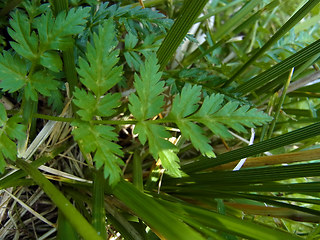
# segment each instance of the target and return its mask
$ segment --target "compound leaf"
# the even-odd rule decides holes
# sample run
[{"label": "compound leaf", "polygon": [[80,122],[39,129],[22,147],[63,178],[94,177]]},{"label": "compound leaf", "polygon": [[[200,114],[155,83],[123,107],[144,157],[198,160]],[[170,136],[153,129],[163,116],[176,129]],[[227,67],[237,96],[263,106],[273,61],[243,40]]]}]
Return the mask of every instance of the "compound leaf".
[{"label": "compound leaf", "polygon": [[199,107],[198,103],[200,99],[201,87],[197,86],[190,87],[189,85],[183,88],[181,94],[176,96],[173,102],[172,109],[167,119],[176,123],[184,137],[192,142],[193,146],[203,154],[209,157],[215,156],[209,143],[209,139],[205,136],[202,128],[196,123],[200,123],[206,126],[214,133],[223,138],[231,138],[232,136],[228,131],[227,126],[239,132],[246,132],[244,126],[252,128],[258,125],[264,124],[271,120],[272,118],[266,114],[255,109],[250,109],[250,106],[244,105],[239,107],[239,103],[235,101],[230,101],[223,105],[224,97],[222,94],[213,94],[205,98],[200,108]]},{"label": "compound leaf", "polygon": [[160,79],[162,74],[159,72],[159,66],[157,63],[157,59],[155,54],[150,54],[146,59],[144,64],[140,65],[140,78],[136,73],[134,85],[136,89],[136,94],[131,94],[129,98],[129,110],[139,122],[136,124],[134,132],[138,134],[139,139],[142,144],[145,144],[148,139],[149,150],[153,157],[156,159],[160,158],[162,165],[167,171],[167,173],[175,177],[182,177],[179,164],[179,159],[176,154],[177,150],[176,146],[171,143],[167,139],[171,137],[170,133],[166,131],[165,127],[145,120],[152,118],[161,112],[164,104],[163,96],[161,94],[164,90],[164,83]]},{"label": "compound leaf", "polygon": [[136,118],[138,120],[143,120],[154,117],[161,112],[164,104],[163,96],[159,95],[164,91],[164,83],[160,79],[162,75],[159,71],[159,66],[157,63],[157,59],[155,54],[151,54],[146,60],[144,65],[141,65],[140,72],[141,78],[135,73],[135,80],[134,85],[138,95],[132,94],[129,98],[130,103],[129,108],[131,112]]},{"label": "compound leaf", "polygon": [[214,133],[224,138],[231,138],[232,136],[228,131],[226,126],[227,126],[239,132],[245,132],[247,131],[244,126],[252,128],[266,123],[272,120],[272,117],[254,108],[250,109],[250,105],[244,105],[239,107],[239,103],[235,101],[231,101],[222,106],[223,99],[223,95],[219,94],[212,94],[211,97],[207,96],[198,112],[192,116],[190,118],[205,125]]},{"label": "compound leaf", "polygon": [[40,47],[41,51],[52,50],[64,50],[72,45],[72,35],[81,33],[84,29],[84,26],[89,15],[90,8],[87,7],[83,8],[79,7],[70,9],[66,15],[66,11],[59,12],[56,18],[54,18],[51,10],[49,10],[44,14],[34,20],[34,24],[38,31],[39,35],[40,43]]},{"label": "compound leaf", "polygon": [[114,142],[117,141],[117,135],[114,131],[113,127],[105,125],[95,125],[92,121],[104,117],[109,117],[115,113],[115,108],[119,106],[119,101],[122,94],[117,94],[105,93],[121,80],[122,66],[116,66],[119,59],[118,57],[119,51],[114,49],[117,44],[115,32],[112,19],[109,19],[98,27],[98,34],[93,33],[91,43],[87,44],[86,59],[82,58],[79,59],[79,67],[77,70],[80,76],[80,80],[88,90],[75,88],[73,103],[80,108],[77,112],[82,121],[76,121],[71,124],[75,127],[72,133],[86,155],[90,153],[94,154],[93,159],[98,169],[104,166],[104,176],[109,179],[110,185],[114,185],[119,182],[122,172],[120,166],[124,164],[120,158],[123,154],[120,146]]},{"label": "compound leaf", "polygon": [[171,119],[176,123],[184,137],[192,142],[193,146],[203,154],[209,157],[214,157],[213,149],[209,144],[209,140],[204,134],[204,132],[201,127],[192,122],[186,117],[194,113],[199,107],[198,103],[200,100],[201,86],[193,86],[187,85],[182,89],[181,94],[176,96],[173,102],[171,111],[168,118]]}]

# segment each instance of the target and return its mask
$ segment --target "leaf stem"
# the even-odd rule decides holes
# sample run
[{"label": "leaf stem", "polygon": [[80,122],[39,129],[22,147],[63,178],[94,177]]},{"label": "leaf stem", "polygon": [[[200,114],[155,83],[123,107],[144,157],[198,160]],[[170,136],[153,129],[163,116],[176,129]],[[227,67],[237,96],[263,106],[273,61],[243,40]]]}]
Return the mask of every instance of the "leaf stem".
[{"label": "leaf stem", "polygon": [[94,180],[93,189],[93,201],[92,220],[92,224],[98,233],[103,239],[107,239],[106,222],[106,214],[104,204],[104,195],[105,181],[103,172],[103,168],[97,171],[96,171]]},{"label": "leaf stem", "polygon": [[[78,84],[78,79],[74,57],[74,51],[73,47],[72,47],[63,51],[64,72],[65,72],[66,77],[68,84],[69,82],[70,96],[74,95],[73,94],[73,92],[75,88]],[[68,0],[57,0],[55,1],[51,1],[53,6],[54,13],[55,17],[59,12],[64,11],[68,12]]]},{"label": "leaf stem", "polygon": [[[117,125],[136,124],[139,122],[136,120],[92,120],[91,122],[94,124],[102,124]],[[72,122],[76,120],[75,118],[69,118],[53,116],[42,114],[36,113],[32,115],[34,116],[32,117],[37,118],[49,120],[63,122]],[[175,121],[171,119],[158,119],[156,120],[144,120],[147,121],[151,121],[156,124],[163,123],[171,123]]]}]

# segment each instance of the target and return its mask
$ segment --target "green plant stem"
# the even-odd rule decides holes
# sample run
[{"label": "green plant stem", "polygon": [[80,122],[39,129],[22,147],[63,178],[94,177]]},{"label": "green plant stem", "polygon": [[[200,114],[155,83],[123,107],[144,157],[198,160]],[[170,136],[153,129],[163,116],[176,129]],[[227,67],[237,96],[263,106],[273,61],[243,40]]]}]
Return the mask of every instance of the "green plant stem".
[{"label": "green plant stem", "polygon": [[[91,122],[94,124],[101,124],[118,125],[135,124],[139,122],[136,120],[92,120]],[[33,117],[36,118],[44,119],[49,120],[63,122],[72,122],[76,120],[77,119],[72,118],[68,118],[53,116],[41,114],[35,113],[37,114],[33,114]],[[174,122],[173,120],[169,119],[159,119],[155,120],[149,120],[156,124],[163,123],[169,123]]]},{"label": "green plant stem", "polygon": [[[139,121],[133,120],[93,120],[92,123],[97,124],[101,124],[118,125],[135,124]],[[37,118],[49,120],[61,122],[72,122],[77,120],[74,118],[68,118],[53,116],[42,114],[38,114],[38,113],[33,115],[34,118]]]},{"label": "green plant stem", "polygon": [[19,167],[27,173],[44,191],[47,195],[53,202],[62,212],[66,218],[70,223],[76,230],[84,239],[93,240],[98,240],[102,239],[95,230],[87,221],[77,210],[65,197],[50,181],[41,174],[41,172],[31,165],[21,159],[17,159],[16,163]]},{"label": "green plant stem", "polygon": [[70,223],[65,217],[63,213],[59,210],[58,213],[58,229],[57,240],[62,240],[66,239],[71,240],[78,240],[80,239],[77,233],[74,229]]},{"label": "green plant stem", "polygon": [[25,94],[23,96],[22,105],[21,109],[23,109],[22,118],[23,116],[24,123],[30,127],[29,132],[29,136],[32,140],[35,135],[36,133],[36,123],[35,119],[32,118],[33,114],[37,112],[38,104],[38,102],[36,102],[30,99],[26,99]]},{"label": "green plant stem", "polygon": [[104,200],[105,178],[104,180],[103,168],[97,171],[96,170],[93,186],[93,198],[92,219],[92,224],[98,233],[103,239],[107,239],[106,222],[106,217]]},{"label": "green plant stem", "polygon": [[[148,0],[144,1],[144,6],[147,7],[154,7],[154,6],[163,4],[168,1],[166,0]],[[141,6],[139,2],[137,3],[131,4],[132,7],[136,7]]]},{"label": "green plant stem", "polygon": [[281,94],[279,102],[275,110],[275,113],[273,117],[275,119],[273,119],[270,127],[269,130],[267,137],[267,139],[271,138],[273,131],[279,115],[280,113],[281,108],[283,104],[286,94],[288,88],[293,74],[294,68],[292,68],[288,78],[285,83],[283,88],[282,95]]},{"label": "green plant stem", "polygon": [[183,39],[186,35],[189,30],[194,23],[196,19],[199,15],[208,1],[209,0],[188,0],[190,1],[185,1],[178,18],[176,20],[159,48],[157,52],[157,56],[159,61],[160,67],[162,71],[172,57]]},{"label": "green plant stem", "polygon": [[[73,47],[63,51],[64,72],[65,72],[67,82],[69,83],[70,96],[72,96],[76,86],[78,85],[78,79],[74,57],[74,51]],[[59,12],[64,11],[68,11],[68,0],[54,0],[56,1],[51,1],[51,2],[53,6],[54,15],[56,16]],[[73,107],[74,111],[77,109]]]},{"label": "green plant stem", "polygon": [[142,165],[142,160],[140,154],[140,152],[136,151],[135,150],[133,157],[133,185],[138,189],[143,192],[143,182]]},{"label": "green plant stem", "polygon": [[[53,152],[48,153],[41,157],[35,160],[30,163],[33,167],[37,168],[47,162],[51,160],[59,154],[64,151],[69,147],[72,145],[69,143],[66,144],[60,145],[56,147],[51,151]],[[26,174],[24,171],[20,170],[19,170],[15,172],[14,173],[2,178],[1,177],[0,186],[0,190],[3,189],[8,188],[14,185],[17,181],[27,175]]]}]

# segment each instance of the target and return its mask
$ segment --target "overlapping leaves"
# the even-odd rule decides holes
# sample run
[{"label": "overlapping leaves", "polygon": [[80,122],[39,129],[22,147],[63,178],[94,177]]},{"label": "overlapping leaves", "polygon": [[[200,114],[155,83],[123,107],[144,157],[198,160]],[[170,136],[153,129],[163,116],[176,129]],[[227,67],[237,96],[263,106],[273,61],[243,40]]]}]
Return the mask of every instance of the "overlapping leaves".
[{"label": "overlapping leaves", "polygon": [[[229,102],[223,105],[224,101],[224,96],[220,94],[213,94],[205,98],[201,106],[199,104],[201,97],[201,86],[194,86],[186,85],[182,90],[182,92],[176,96],[172,104],[171,113],[162,121],[175,123],[181,131],[182,136],[191,141],[194,147],[204,155],[211,157],[215,156],[209,140],[200,124],[204,125],[209,128],[212,132],[224,138],[231,138],[227,126],[239,132],[246,132],[245,127],[253,127],[264,124],[271,120],[271,117],[266,114],[255,109],[250,109],[248,105],[240,106],[238,102]],[[135,129],[135,133],[139,134],[139,139],[143,145],[148,140],[150,152],[156,160],[159,156],[162,164],[169,174],[176,176],[181,176],[179,169],[179,160],[176,154],[176,147],[166,139],[172,137],[170,133],[166,131],[165,127],[158,124],[154,121],[150,120],[160,113],[165,103],[162,94],[164,90],[164,84],[160,79],[159,66],[155,55],[152,55],[147,58],[145,63],[140,70],[141,76],[135,75],[135,86],[137,93],[130,96],[129,101],[130,103],[129,108],[134,117],[138,120]]]},{"label": "overlapping leaves", "polygon": [[154,117],[160,113],[165,103],[162,95],[160,95],[164,89],[164,82],[160,81],[162,75],[159,71],[159,66],[157,62],[156,54],[152,54],[146,59],[145,64],[141,66],[140,72],[141,76],[135,75],[135,80],[134,85],[137,91],[137,94],[132,94],[129,98],[130,105],[129,106],[130,111],[139,122],[135,125],[135,133],[139,133],[139,139],[143,145],[148,138],[149,149],[155,159],[160,157],[162,165],[169,172],[167,173],[176,176],[181,176],[179,169],[179,160],[176,154],[176,147],[166,139],[171,137],[170,133],[166,131],[165,127],[160,125],[155,124],[151,121],[146,121],[149,119]]},{"label": "overlapping leaves", "polygon": [[[89,8],[82,8],[72,9],[67,13],[61,11],[55,19],[49,7],[46,12],[39,17],[30,20],[27,15],[21,11],[16,11],[12,13],[10,22],[11,28],[8,29],[8,34],[15,40],[10,42],[11,46],[15,51],[15,53],[4,51],[0,57],[0,68],[1,78],[0,87],[5,91],[14,92],[24,88],[25,98],[30,99],[34,101],[38,101],[38,93],[47,96],[51,96],[53,91],[57,92],[59,84],[52,72],[58,72],[62,70],[62,62],[58,50],[62,50],[72,46],[72,35],[81,32],[88,16]],[[38,68],[40,64],[45,68]]]},{"label": "overlapping leaves", "polygon": [[119,51],[114,49],[117,44],[115,37],[115,30],[113,25],[113,21],[110,19],[99,26],[98,34],[94,33],[92,37],[92,43],[87,43],[86,59],[80,57],[78,72],[80,76],[80,80],[87,90],[81,90],[77,88],[74,93],[74,104],[80,108],[77,112],[81,120],[73,122],[74,129],[72,133],[86,155],[90,153],[94,154],[94,160],[97,168],[104,166],[104,176],[108,178],[111,185],[115,184],[120,180],[121,170],[119,166],[124,162],[118,157],[123,155],[119,145],[116,144],[117,136],[112,126],[100,125],[96,125],[91,121],[98,119],[111,116],[114,112],[114,108],[118,107],[120,98],[120,94],[115,94],[107,93],[111,88],[121,80],[122,67],[116,66],[119,59],[118,56]]}]

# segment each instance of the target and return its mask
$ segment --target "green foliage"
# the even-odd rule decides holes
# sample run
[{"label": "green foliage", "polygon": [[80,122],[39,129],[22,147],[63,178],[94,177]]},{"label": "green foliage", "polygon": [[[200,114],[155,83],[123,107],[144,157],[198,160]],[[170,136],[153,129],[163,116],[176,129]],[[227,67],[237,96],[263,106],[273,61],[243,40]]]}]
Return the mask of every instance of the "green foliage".
[{"label": "green foliage", "polygon": [[124,26],[127,31],[137,36],[141,30],[147,29],[149,33],[160,31],[165,32],[169,28],[170,28],[172,24],[172,20],[164,17],[166,16],[156,11],[154,11],[149,8],[141,9],[141,7],[137,7],[133,8],[130,5],[121,7],[117,5],[112,5],[108,7],[109,2],[104,2],[106,3],[100,4],[97,12],[95,12],[92,18],[92,25],[96,24],[104,19],[109,18],[113,18],[118,21],[122,25]]},{"label": "green foliage", "polygon": [[88,92],[83,89],[75,89],[73,103],[80,108],[77,112],[82,121],[75,121],[73,124],[74,128],[73,135],[86,154],[94,153],[94,159],[97,169],[103,166],[105,178],[109,178],[110,185],[114,185],[120,180],[121,170],[119,166],[123,164],[119,156],[123,156],[120,146],[113,142],[117,140],[117,134],[113,131],[114,127],[101,125],[93,125],[92,120],[104,117],[109,117],[115,113],[114,108],[118,107],[120,98],[120,94],[105,93],[121,80],[122,67],[116,65],[118,58],[119,51],[115,50],[116,43],[113,21],[110,19],[99,26],[98,34],[94,33],[92,37],[92,43],[87,44],[86,59],[80,57],[78,71],[81,83],[88,89]]},{"label": "green foliage", "polygon": [[[201,0],[179,1],[144,1],[145,5],[154,7],[142,9],[137,1],[121,1],[117,4],[92,0],[23,1],[19,0],[1,2],[0,20],[1,32],[9,32],[0,37],[0,83],[2,102],[10,101],[8,107],[0,103],[0,189],[19,186],[19,194],[24,192],[22,186],[39,185],[66,218],[65,226],[71,225],[84,239],[107,237],[109,225],[127,239],[144,239],[156,234],[162,239],[243,239],[298,239],[305,235],[310,239],[318,239],[319,205],[319,116],[319,84],[312,84],[319,76],[319,0],[308,0],[303,2],[276,0],[260,1],[256,0],[214,1]],[[51,183],[36,169],[49,161],[51,169],[57,167],[59,176],[53,176],[55,181]],[[17,145],[28,150],[30,163],[17,157]],[[6,160],[13,161],[20,170],[9,175],[12,165],[6,165]],[[194,38],[186,36],[191,27],[195,28]],[[236,161],[246,161],[240,171]],[[61,191],[52,186],[58,180]],[[1,228],[0,238],[13,238],[4,235]],[[47,123],[36,119],[52,120]],[[5,223],[4,230],[11,233]],[[257,128],[249,133],[247,128]]]},{"label": "green foliage", "polygon": [[214,157],[211,146],[209,144],[209,139],[204,134],[202,128],[192,121],[201,123],[209,128],[214,133],[224,138],[229,138],[231,137],[225,125],[239,132],[247,132],[243,126],[250,127],[255,127],[255,125],[261,125],[266,123],[272,119],[271,117],[266,114],[255,109],[251,109],[247,104],[240,107],[238,102],[231,101],[222,106],[223,99],[223,95],[219,94],[213,94],[205,98],[200,109],[198,103],[200,99],[201,87],[197,86],[192,87],[189,85],[182,89],[181,94],[176,97],[173,102],[172,109],[168,117],[173,119],[176,123],[184,136],[191,141],[195,148],[201,151],[202,154],[210,157]]},{"label": "green foliage", "polygon": [[20,89],[24,86],[25,82],[25,78],[27,73],[27,67],[24,60],[20,58],[16,55],[13,56],[10,52],[4,51],[3,50],[3,54],[0,54],[0,67],[1,79],[0,86],[3,90],[4,91],[14,92]]},{"label": "green foliage", "polygon": [[1,148],[0,155],[0,172],[3,173],[6,165],[5,158],[15,161],[16,159],[17,154],[17,150],[16,143],[13,141],[17,140],[21,141],[25,139],[25,133],[26,129],[24,125],[20,124],[21,120],[22,119],[18,116],[14,116],[10,118],[7,117],[7,114],[5,109],[2,103],[0,105],[0,150]]},{"label": "green foliage", "polygon": [[179,163],[179,159],[175,153],[177,150],[175,146],[166,139],[172,136],[166,131],[164,126],[153,124],[152,121],[145,121],[158,115],[162,110],[165,103],[162,95],[160,95],[164,90],[164,82],[160,81],[161,75],[157,61],[156,55],[154,54],[147,58],[144,66],[142,64],[140,71],[141,77],[135,74],[135,80],[134,85],[137,91],[137,94],[131,94],[129,98],[130,103],[129,108],[134,117],[139,121],[135,127],[135,133],[139,134],[139,139],[142,144],[146,143],[147,137],[150,151],[155,159],[160,157],[163,167],[168,170],[168,174],[178,177],[181,176]]},{"label": "green foliage", "polygon": [[[54,19],[51,9],[47,7],[45,13],[38,17],[34,17],[45,10],[43,6],[41,12],[34,12],[34,6],[26,3],[25,6],[31,16],[29,17],[21,11],[17,10],[12,13],[10,23],[11,27],[8,32],[14,41],[9,42],[16,53],[14,55],[10,52],[4,51],[0,57],[0,71],[3,75],[0,87],[5,91],[14,92],[24,88],[24,95],[27,100],[32,100],[37,102],[39,93],[45,96],[55,95],[59,95],[58,90],[59,83],[57,77],[51,72],[58,72],[62,71],[62,62],[58,50],[62,50],[73,46],[73,42],[72,35],[80,33],[84,28],[83,26],[86,22],[85,18],[88,17],[89,8],[85,8],[71,9],[68,13],[64,12],[59,13]],[[61,105],[58,97],[55,101],[55,106]],[[39,64],[44,67],[39,69]]]},{"label": "green foliage", "polygon": [[[210,157],[215,157],[209,139],[206,135],[202,127],[196,124],[196,122],[200,123],[206,126],[214,133],[224,138],[230,138],[231,135],[225,125],[239,132],[247,132],[243,126],[252,128],[266,123],[272,119],[271,117],[266,114],[255,109],[251,109],[246,105],[239,107],[239,102],[232,102],[222,105],[224,97],[220,94],[213,94],[205,98],[200,108],[199,103],[201,96],[201,86],[194,86],[186,85],[173,101],[171,110],[167,118],[164,119],[177,125],[181,132],[182,136],[191,141],[194,147],[204,155]],[[152,154],[155,159],[160,157],[163,167],[168,170],[168,173],[175,177],[180,176],[178,163],[180,159],[173,153],[177,151],[176,147],[166,140],[171,137],[164,127],[156,124],[152,121],[147,121],[161,113],[165,103],[161,94],[164,90],[164,82],[160,81],[161,75],[155,54],[151,55],[142,66],[140,70],[141,76],[135,75],[135,80],[134,85],[137,92],[129,97],[129,109],[138,122],[135,127],[135,131],[138,135],[141,143],[145,144],[147,139]]]}]

